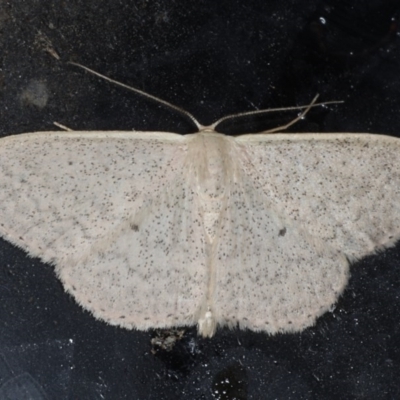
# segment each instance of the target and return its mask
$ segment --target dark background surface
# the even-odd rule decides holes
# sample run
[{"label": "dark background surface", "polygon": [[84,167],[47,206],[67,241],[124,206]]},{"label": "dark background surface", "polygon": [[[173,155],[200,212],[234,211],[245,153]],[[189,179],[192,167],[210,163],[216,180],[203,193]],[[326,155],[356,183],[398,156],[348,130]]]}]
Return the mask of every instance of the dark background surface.
[{"label": "dark background surface", "polygon": [[[20,0],[9,2],[0,0],[0,136],[53,129],[54,120],[76,130],[158,130],[185,133],[196,131],[191,124],[171,111],[65,64],[61,61],[73,60],[177,104],[195,115],[205,125],[227,114],[249,110],[306,104],[319,92],[321,100],[345,100],[343,104],[312,110],[291,132],[367,132],[400,135],[400,56],[398,22],[400,6],[398,1],[174,1],[72,0],[66,1]],[[195,328],[189,328],[170,352],[158,348],[153,355],[151,340],[157,333],[132,331],[109,326],[84,311],[64,292],[51,267],[31,258],[7,242],[0,239],[0,399],[23,399],[21,392],[30,393],[32,399],[375,399],[400,399],[400,245],[360,261],[352,266],[349,285],[333,310],[318,319],[317,324],[301,333],[271,336],[245,331],[222,329],[211,340],[197,337]],[[219,128],[228,133],[253,132],[282,124],[293,118],[296,112],[236,120]]]}]

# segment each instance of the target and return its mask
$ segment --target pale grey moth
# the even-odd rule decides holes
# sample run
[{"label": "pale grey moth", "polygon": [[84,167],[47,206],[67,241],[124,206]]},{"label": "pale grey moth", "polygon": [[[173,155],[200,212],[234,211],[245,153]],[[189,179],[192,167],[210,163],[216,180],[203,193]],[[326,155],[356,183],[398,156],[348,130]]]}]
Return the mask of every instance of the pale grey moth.
[{"label": "pale grey moth", "polygon": [[197,324],[199,334],[211,337],[218,326],[238,327],[270,333],[300,331],[315,323],[316,319],[332,307],[346,286],[349,275],[349,262],[394,244],[400,237],[400,141],[394,137],[366,134],[250,134],[234,137],[215,132],[215,124],[205,128],[197,123],[200,132],[184,136],[165,132],[77,131],[67,132],[35,132],[6,137],[0,140],[0,236],[53,266],[66,291],[97,318],[129,329],[167,328]]}]

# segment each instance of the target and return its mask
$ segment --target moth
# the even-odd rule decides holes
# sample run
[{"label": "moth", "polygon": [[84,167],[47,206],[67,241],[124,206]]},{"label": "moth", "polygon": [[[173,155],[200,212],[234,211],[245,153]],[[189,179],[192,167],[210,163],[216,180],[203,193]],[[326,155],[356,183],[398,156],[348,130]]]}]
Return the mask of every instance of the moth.
[{"label": "moth", "polygon": [[395,244],[400,235],[400,140],[389,136],[347,133],[333,134],[249,134],[233,137],[216,132],[217,123],[204,127],[187,113],[198,128],[198,133],[183,136],[166,132],[77,131],[59,132],[35,132],[6,137],[0,140],[0,235],[29,254],[53,265],[65,289],[84,308],[103,321],[129,329],[166,328],[197,325],[200,336],[210,337],[222,326],[245,328],[270,333],[303,331],[334,305],[348,283],[350,262]]}]

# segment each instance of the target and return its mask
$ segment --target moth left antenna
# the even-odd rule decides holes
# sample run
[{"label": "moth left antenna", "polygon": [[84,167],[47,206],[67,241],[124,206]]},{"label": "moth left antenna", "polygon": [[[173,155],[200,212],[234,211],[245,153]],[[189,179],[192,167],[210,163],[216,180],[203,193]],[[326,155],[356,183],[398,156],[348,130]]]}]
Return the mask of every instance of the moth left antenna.
[{"label": "moth left antenna", "polygon": [[185,110],[167,101],[136,88],[132,87],[120,82],[108,77],[104,75],[81,64],[74,62],[70,61],[66,63],[79,67],[83,69],[92,74],[112,83],[119,86],[139,94],[147,98],[157,102],[166,106],[182,114],[191,120],[195,125],[199,131],[200,131],[206,127],[202,126],[193,115]]}]

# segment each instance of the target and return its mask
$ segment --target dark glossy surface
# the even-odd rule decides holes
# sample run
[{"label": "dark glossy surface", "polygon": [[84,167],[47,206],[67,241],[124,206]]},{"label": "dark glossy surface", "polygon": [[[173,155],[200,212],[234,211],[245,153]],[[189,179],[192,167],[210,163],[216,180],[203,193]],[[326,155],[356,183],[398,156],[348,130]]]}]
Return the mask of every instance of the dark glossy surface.
[{"label": "dark glossy surface", "polygon": [[[319,92],[321,100],[345,100],[344,104],[312,110],[302,122],[291,128],[293,132],[369,132],[398,136],[400,131],[400,44],[396,21],[400,8],[397,1],[343,1],[170,1],[103,1],[81,0],[50,2],[38,1],[0,1],[0,41],[1,51],[0,90],[0,135],[47,130],[54,130],[53,120],[77,130],[165,130],[184,134],[195,130],[187,121],[169,110],[58,61],[46,48],[55,50],[64,61],[73,60],[172,102],[190,111],[205,125],[224,115],[254,109],[306,104]],[[268,336],[262,333],[220,330],[212,340],[198,338],[192,327],[170,352],[158,348],[153,355],[151,341],[156,332],[135,332],[108,326],[85,312],[64,292],[51,267],[40,262],[2,240],[0,248],[0,397],[30,393],[34,399],[400,399],[400,245],[352,265],[352,276],[347,289],[334,310],[318,320],[316,325],[299,334]],[[219,130],[229,133],[253,132],[284,124],[297,113],[286,113],[247,118],[224,124]]]}]

